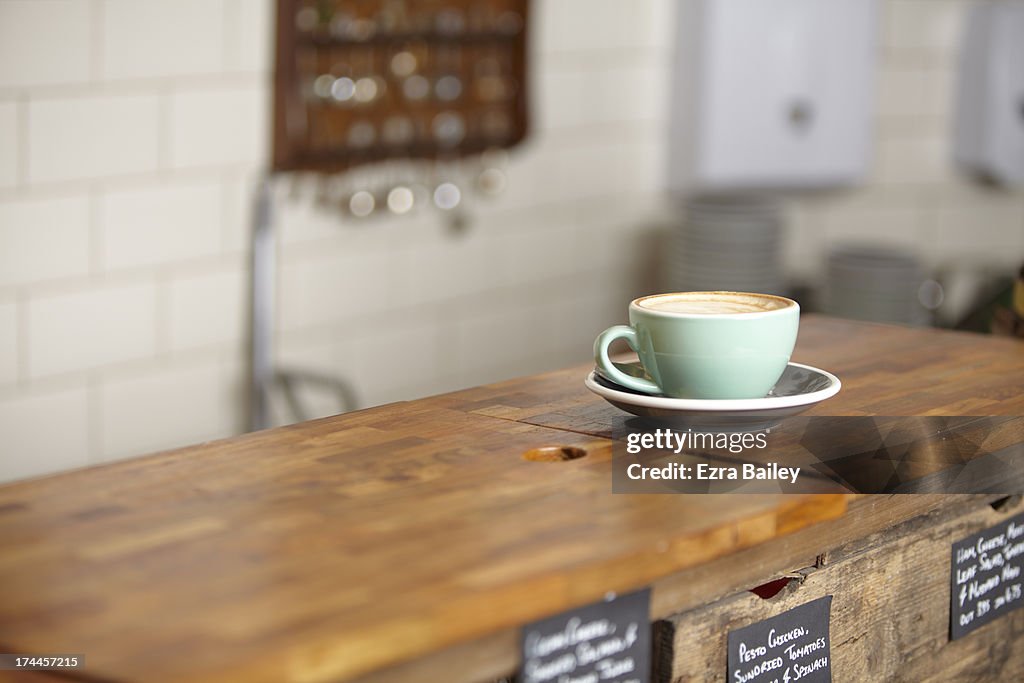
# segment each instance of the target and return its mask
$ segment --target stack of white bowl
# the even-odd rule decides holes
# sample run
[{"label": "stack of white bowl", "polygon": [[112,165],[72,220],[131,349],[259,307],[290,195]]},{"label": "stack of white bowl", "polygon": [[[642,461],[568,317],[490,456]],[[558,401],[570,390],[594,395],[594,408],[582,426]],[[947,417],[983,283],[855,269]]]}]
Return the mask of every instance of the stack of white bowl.
[{"label": "stack of white bowl", "polygon": [[685,219],[673,229],[664,267],[665,286],[668,291],[702,291],[725,290],[785,294],[781,265],[782,231],[781,209],[778,201],[769,197],[745,195],[694,196],[685,203]]},{"label": "stack of white bowl", "polygon": [[921,323],[926,316],[925,310],[918,300],[918,293],[922,280],[921,264],[914,255],[894,248],[874,246],[844,246],[835,248],[829,253],[827,279],[824,304],[827,312],[837,316],[869,321],[914,324]]}]

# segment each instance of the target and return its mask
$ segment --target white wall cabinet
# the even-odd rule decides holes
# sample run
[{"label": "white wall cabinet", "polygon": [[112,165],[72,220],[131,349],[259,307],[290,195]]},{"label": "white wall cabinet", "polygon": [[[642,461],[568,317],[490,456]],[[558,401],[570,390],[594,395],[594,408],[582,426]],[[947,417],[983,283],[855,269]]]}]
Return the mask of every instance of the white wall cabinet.
[{"label": "white wall cabinet", "polygon": [[874,0],[685,0],[678,5],[676,54],[672,87],[668,184],[673,191],[836,186],[854,183],[863,177],[869,162],[875,69],[876,13]]}]

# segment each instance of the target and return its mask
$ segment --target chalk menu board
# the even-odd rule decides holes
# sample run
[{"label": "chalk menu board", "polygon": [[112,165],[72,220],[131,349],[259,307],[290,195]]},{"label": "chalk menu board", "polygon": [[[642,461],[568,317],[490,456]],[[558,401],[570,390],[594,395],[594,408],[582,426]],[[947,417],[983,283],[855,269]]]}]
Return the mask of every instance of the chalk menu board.
[{"label": "chalk menu board", "polygon": [[1006,521],[953,543],[951,556],[950,627],[950,639],[955,640],[1007,613],[1024,605],[1024,518],[1023,513]]},{"label": "chalk menu board", "polygon": [[516,679],[517,683],[649,683],[651,647],[649,612],[650,589],[639,591],[575,609],[525,626],[521,635],[522,667]]},{"label": "chalk menu board", "polygon": [[749,626],[728,632],[728,682],[733,683],[776,683],[800,681],[807,683],[831,683],[830,628],[830,612],[832,596],[825,596]]}]

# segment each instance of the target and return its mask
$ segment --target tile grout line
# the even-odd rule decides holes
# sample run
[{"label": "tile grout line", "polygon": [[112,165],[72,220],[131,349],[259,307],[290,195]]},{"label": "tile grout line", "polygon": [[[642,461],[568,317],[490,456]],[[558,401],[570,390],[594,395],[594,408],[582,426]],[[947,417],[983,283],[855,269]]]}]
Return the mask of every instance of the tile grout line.
[{"label": "tile grout line", "polygon": [[170,161],[171,154],[170,150],[171,144],[171,120],[172,94],[165,86],[161,86],[157,92],[157,148],[155,172],[160,180],[165,180],[168,173],[173,171]]},{"label": "tile grout line", "polygon": [[105,54],[103,49],[105,16],[104,3],[100,0],[92,0],[91,7],[90,37],[92,43],[90,53],[90,80],[93,85],[102,81]]},{"label": "tile grout line", "polygon": [[27,183],[22,187],[0,189],[0,202],[29,198],[48,198],[78,192],[87,192],[95,182],[100,181],[107,185],[106,189],[115,191],[136,189],[140,187],[150,187],[155,183],[160,183],[168,180],[185,183],[189,182],[217,180],[223,172],[237,172],[251,168],[251,164],[233,163],[138,171],[107,175]]},{"label": "tile grout line", "polygon": [[235,72],[209,73],[204,72],[176,74],[164,76],[138,77],[78,82],[52,83],[41,83],[24,86],[0,84],[0,99],[13,99],[29,87],[38,99],[80,99],[99,96],[124,97],[153,93],[156,89],[188,87],[198,92],[217,92],[221,90],[260,86],[268,83],[269,75],[256,71],[239,71]]},{"label": "tile grout line", "polygon": [[166,268],[160,267],[157,271],[154,281],[155,310],[154,319],[154,358],[169,356],[173,352],[171,340],[172,334],[170,316],[171,283],[174,277]]},{"label": "tile grout line", "polygon": [[102,381],[95,370],[89,373],[86,385],[87,432],[88,438],[87,451],[88,463],[95,464],[103,462],[104,437],[103,430]]},{"label": "tile grout line", "polygon": [[[223,24],[222,29],[222,65],[223,70],[229,70],[238,65],[239,41],[237,15],[242,11],[233,0],[223,0],[221,11]],[[237,19],[232,22],[232,18]]]},{"label": "tile grout line", "polygon": [[105,275],[104,260],[103,214],[101,207],[102,200],[101,198],[102,186],[95,183],[90,185],[89,198],[89,217],[88,221],[89,237],[89,274],[94,279],[99,276]]},{"label": "tile grout line", "polygon": [[16,383],[20,393],[26,393],[31,386],[29,368],[31,359],[30,348],[29,312],[30,298],[27,289],[23,288],[17,292],[17,330],[16,334],[17,344],[17,372]]},{"label": "tile grout line", "polygon": [[29,176],[30,168],[29,157],[30,153],[29,142],[30,129],[29,112],[31,99],[27,90],[21,93],[16,102],[16,110],[18,138],[15,151],[17,164],[15,193],[21,195],[30,185]]},{"label": "tile grout line", "polygon": [[221,171],[219,181],[220,207],[220,255],[227,255],[232,253],[230,235],[232,229],[230,225],[232,212],[231,207],[237,199],[235,185],[228,171]]}]

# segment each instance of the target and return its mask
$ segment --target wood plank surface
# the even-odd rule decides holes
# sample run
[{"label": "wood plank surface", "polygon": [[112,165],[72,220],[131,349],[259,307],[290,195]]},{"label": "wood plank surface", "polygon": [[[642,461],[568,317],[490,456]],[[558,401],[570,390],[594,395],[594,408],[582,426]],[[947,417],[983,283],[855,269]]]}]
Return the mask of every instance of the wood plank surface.
[{"label": "wood plank surface", "polygon": [[[836,550],[874,534],[891,533],[895,527],[928,514],[948,514],[948,510],[962,509],[968,503],[983,505],[1006,499],[998,496],[978,495],[932,495],[870,495],[850,496],[847,512],[840,517],[818,523],[664,577],[651,584],[651,618],[661,619],[740,593],[822,562],[830,562]],[[512,628],[451,648],[442,649],[405,664],[380,670],[360,681],[372,683],[445,680],[466,683],[482,683],[513,674],[519,664],[517,654],[519,630]],[[452,675],[466,671],[467,676]]]},{"label": "wood plank surface", "polygon": [[797,578],[776,596],[766,600],[746,591],[666,619],[656,626],[660,662],[658,683],[726,682],[727,633],[821,597],[832,594],[830,662],[834,681],[1018,681],[1024,679],[1024,610],[1009,613],[956,642],[949,642],[950,547],[953,542],[1024,511],[1024,504],[997,513],[985,501],[961,498],[958,502],[882,533],[866,535],[841,546],[821,566],[809,566],[793,574]]},{"label": "wood plank surface", "polygon": [[[89,676],[118,681],[341,681],[599,599],[607,592],[633,589],[670,574],[843,513],[845,496],[610,496],[610,444],[604,439],[408,402],[0,488],[0,649],[11,652],[67,651],[86,654]],[[531,462],[521,456],[540,445],[586,449],[586,457],[562,462]]]},{"label": "wood plank surface", "polygon": [[[843,391],[838,395],[804,414],[811,416],[844,415],[1024,415],[1024,345],[1020,341],[972,334],[874,324],[804,315],[794,360],[830,370],[843,380]],[[814,563],[817,558],[867,534],[882,532],[904,522],[969,499],[994,500],[999,496],[929,495],[854,496],[846,515],[665,577],[652,584],[652,617],[662,617],[764,583]],[[588,363],[573,368],[459,391],[426,400],[432,404],[458,410],[611,438],[613,421],[623,414],[584,388],[581,380],[593,367]],[[474,651],[486,652],[501,665],[491,671],[506,673],[512,671],[514,662],[500,655],[502,649],[492,639],[478,641]],[[460,660],[462,653],[441,650],[421,663],[441,672]],[[379,680],[406,680],[404,671],[394,670],[394,676]],[[508,642],[514,642],[515,632],[507,633]]]},{"label": "wood plank surface", "polygon": [[[844,386],[839,394],[805,412],[805,416],[1024,415],[1024,343],[1020,340],[967,333],[867,323],[805,314],[792,360],[824,369],[838,376]],[[583,387],[583,380],[593,367],[591,362],[565,370],[473,388],[427,399],[431,405],[610,438],[612,421],[622,413]]]},{"label": "wood plank surface", "polygon": [[[830,546],[828,528],[844,522],[847,535],[890,527],[932,505],[923,495],[910,503],[853,504],[855,517],[841,518],[846,496],[610,496],[610,423],[619,412],[582,387],[586,366],[355,413],[39,480],[0,487],[0,649],[12,652],[54,650],[84,652],[93,679],[116,681],[426,680],[444,670],[449,683],[481,681],[512,670],[516,629],[524,622],[598,599],[605,593],[654,584],[653,608],[659,616],[695,598],[685,588],[687,575],[725,590],[791,565],[797,558]],[[910,414],[1020,415],[1023,411],[1024,346],[1018,341],[842,321],[805,317],[795,358],[839,374],[845,390],[810,414],[833,415]],[[582,447],[588,456],[562,462],[529,462],[521,455],[539,446]],[[770,560],[730,578],[699,573],[703,567],[725,568],[730,557],[751,559],[759,546]]]}]

